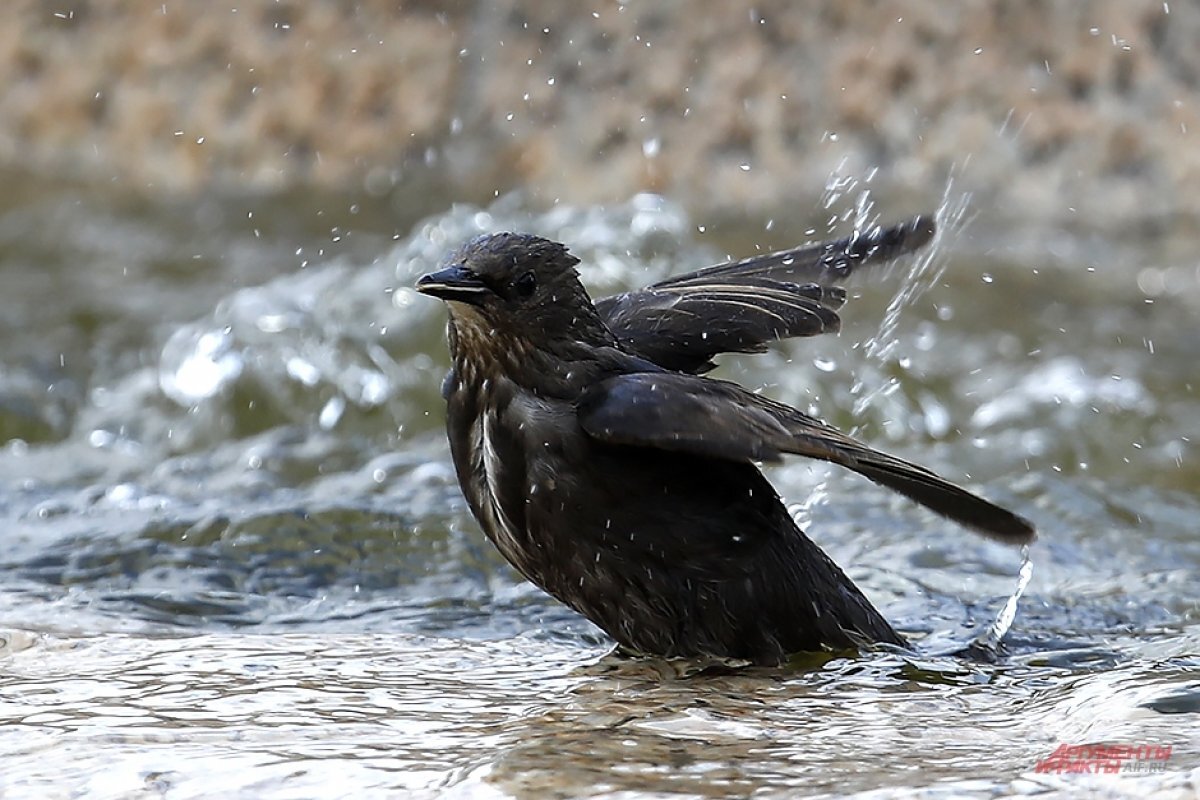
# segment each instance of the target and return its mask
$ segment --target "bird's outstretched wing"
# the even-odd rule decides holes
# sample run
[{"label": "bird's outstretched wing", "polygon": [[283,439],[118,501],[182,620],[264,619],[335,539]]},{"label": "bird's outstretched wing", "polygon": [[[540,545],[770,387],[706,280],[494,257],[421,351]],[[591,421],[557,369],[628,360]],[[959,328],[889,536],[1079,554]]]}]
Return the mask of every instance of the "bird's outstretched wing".
[{"label": "bird's outstretched wing", "polygon": [[840,321],[836,311],[846,300],[844,289],[830,285],[844,279],[862,264],[882,262],[916,250],[933,238],[933,218],[920,216],[902,224],[827,243],[807,246],[715,266],[661,281],[641,290],[601,299],[594,304],[603,319],[627,351],[668,369],[699,374],[712,368],[711,358],[722,352],[761,352],[771,341],[838,330]]},{"label": "bird's outstretched wing", "polygon": [[878,451],[795,409],[748,392],[733,383],[668,372],[648,372],[616,376],[597,383],[578,403],[579,421],[589,436],[607,443],[655,448],[729,460],[777,460],[786,452],[836,463],[896,491],[946,517],[984,535],[1006,543],[1023,544],[1032,541],[1036,534],[1031,522],[941,478],[921,467]]}]

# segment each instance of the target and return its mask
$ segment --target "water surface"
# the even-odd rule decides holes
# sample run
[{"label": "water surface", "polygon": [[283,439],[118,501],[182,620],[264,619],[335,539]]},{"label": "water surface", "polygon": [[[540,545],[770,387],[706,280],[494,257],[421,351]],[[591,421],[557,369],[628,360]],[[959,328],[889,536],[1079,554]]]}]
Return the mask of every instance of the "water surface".
[{"label": "water surface", "polygon": [[[604,635],[518,578],[482,538],[458,494],[442,432],[443,308],[411,291],[412,281],[466,237],[485,230],[526,229],[570,243],[597,295],[669,274],[831,233],[800,220],[727,223],[714,233],[662,198],[640,197],[623,206],[536,211],[518,197],[434,213],[326,198],[158,207],[58,188],[0,210],[0,439],[0,636],[0,787],[7,796],[498,796],[747,795],[992,796],[1003,793],[1074,796],[1082,787],[1116,796],[1192,792],[1200,776],[1200,536],[1200,477],[1194,451],[1200,277],[1186,242],[1113,242],[1064,234],[1028,242],[962,219],[962,198],[942,207],[944,230],[931,254],[855,280],[841,335],[784,344],[766,355],[725,360],[720,373],[795,405],[1016,508],[1039,525],[1032,581],[997,664],[980,664],[945,655],[986,630],[1015,586],[1021,553],[979,539],[857,477],[795,459],[769,471],[796,516],[897,626],[919,641],[917,653],[801,661],[784,670],[682,676],[674,664],[613,659]],[[1069,776],[1034,771],[1058,746],[1100,743],[1171,746],[1161,773]],[[827,212],[837,236],[872,218],[861,202]]]}]

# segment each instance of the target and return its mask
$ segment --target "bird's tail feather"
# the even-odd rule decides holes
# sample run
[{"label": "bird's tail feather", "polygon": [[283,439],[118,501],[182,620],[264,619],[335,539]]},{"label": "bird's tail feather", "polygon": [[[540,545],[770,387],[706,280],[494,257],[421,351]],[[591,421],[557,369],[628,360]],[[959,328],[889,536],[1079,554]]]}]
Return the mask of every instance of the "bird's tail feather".
[{"label": "bird's tail feather", "polygon": [[918,468],[910,468],[902,462],[893,463],[890,458],[886,461],[857,459],[844,465],[873,481],[904,495],[939,514],[997,541],[1008,544],[1027,544],[1036,537],[1035,528],[1028,520],[949,482]]}]

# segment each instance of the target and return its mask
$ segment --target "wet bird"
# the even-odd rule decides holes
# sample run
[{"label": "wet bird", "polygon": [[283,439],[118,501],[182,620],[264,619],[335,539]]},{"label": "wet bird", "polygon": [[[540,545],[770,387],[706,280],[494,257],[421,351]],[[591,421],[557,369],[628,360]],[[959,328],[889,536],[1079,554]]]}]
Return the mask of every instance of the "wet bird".
[{"label": "wet bird", "polygon": [[906,643],[833,561],[801,531],[756,463],[796,454],[840,464],[986,536],[1008,543],[1026,543],[1036,534],[1028,521],[904,460],[881,453],[804,413],[721,380],[704,377],[720,352],[760,352],[773,340],[838,330],[845,290],[835,285],[861,265],[890,259],[917,249],[933,236],[933,220],[921,216],[907,223],[832,242],[717,265],[593,303],[578,277],[575,259],[563,244],[518,232],[483,235],[467,243],[416,284],[418,291],[446,301],[452,367],[443,384],[450,446],[460,485],[484,533],[523,576],[595,623],[628,651],[667,657],[735,659],[776,665],[795,652]]}]

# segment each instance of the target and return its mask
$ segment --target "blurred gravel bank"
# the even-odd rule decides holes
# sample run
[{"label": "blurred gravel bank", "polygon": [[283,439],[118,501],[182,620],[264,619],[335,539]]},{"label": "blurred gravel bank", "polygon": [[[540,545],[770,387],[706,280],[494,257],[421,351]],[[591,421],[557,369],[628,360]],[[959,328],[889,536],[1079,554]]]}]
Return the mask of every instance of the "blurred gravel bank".
[{"label": "blurred gravel bank", "polygon": [[1200,213],[1200,47],[1200,12],[1195,4],[1154,0],[883,3],[849,0],[798,3],[652,2],[266,2],[9,0],[0,37],[0,67],[7,80],[0,98],[0,166],[174,194],[209,187],[259,190],[356,187],[383,194],[415,172],[434,173],[449,187],[493,190],[524,186],[541,202],[606,203],[647,189],[679,198],[698,213],[767,214],[819,193],[833,174],[866,181],[879,193],[937,197],[951,174],[988,214],[1099,227],[1185,225]]}]

